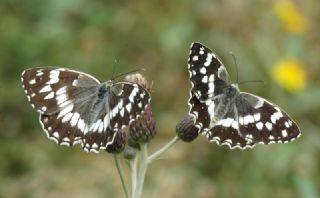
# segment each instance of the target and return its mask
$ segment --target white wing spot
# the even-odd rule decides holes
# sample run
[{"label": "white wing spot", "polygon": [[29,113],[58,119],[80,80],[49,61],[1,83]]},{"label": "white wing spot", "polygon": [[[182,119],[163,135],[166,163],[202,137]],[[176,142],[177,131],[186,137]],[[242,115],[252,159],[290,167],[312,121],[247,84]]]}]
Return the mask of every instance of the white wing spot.
[{"label": "white wing spot", "polygon": [[76,112],[75,112],[72,117],[71,121],[70,122],[71,126],[76,126],[80,117],[80,114]]},{"label": "white wing spot", "polygon": [[54,137],[58,139],[60,138],[58,137],[60,137],[58,132],[55,132],[51,135]]},{"label": "white wing spot", "polygon": [[[64,123],[67,122],[72,118],[73,114],[73,113],[70,112],[64,115],[61,116],[64,116],[61,121]],[[59,119],[59,115],[60,115],[59,113],[58,117]]]},{"label": "white wing spot", "polygon": [[45,107],[44,105],[41,109],[42,111],[46,111],[47,109],[46,105]]},{"label": "white wing spot", "polygon": [[103,132],[104,127],[104,123],[102,122],[100,122],[98,132],[101,133]]},{"label": "white wing spot", "polygon": [[51,92],[46,96],[44,98],[45,100],[54,98],[54,92],[53,91]]},{"label": "white wing spot", "polygon": [[211,63],[212,61],[212,54],[210,53],[208,53],[206,59],[206,63],[205,61],[204,66],[208,67]]},{"label": "white wing spot", "polygon": [[272,130],[272,123],[268,122],[265,123],[266,128],[270,131]]},{"label": "white wing spot", "polygon": [[192,60],[195,61],[199,60],[198,59],[198,56],[193,56]]},{"label": "white wing spot", "polygon": [[31,85],[36,83],[36,79],[33,79],[29,81],[30,86]]},{"label": "white wing spot", "polygon": [[77,128],[78,126],[78,129],[82,131],[83,132],[84,132],[86,124],[85,124],[84,120],[80,118],[78,121]]},{"label": "white wing spot", "polygon": [[132,104],[130,103],[129,102],[126,106],[127,111],[130,113],[132,108]]},{"label": "white wing spot", "polygon": [[59,95],[56,97],[57,103],[59,105],[63,103],[68,100],[67,94],[63,94]]},{"label": "white wing spot", "polygon": [[271,115],[271,120],[274,125],[278,119],[279,120],[282,116],[283,118],[283,113],[282,115],[281,111],[278,111],[274,113]]},{"label": "white wing spot", "polygon": [[257,124],[256,122],[256,126],[258,130],[262,130],[263,128],[263,123],[262,122],[258,122]]},{"label": "white wing spot", "polygon": [[72,86],[77,86],[78,84],[78,80],[74,80],[72,83]]},{"label": "white wing spot", "polygon": [[290,127],[288,122],[286,120],[285,125],[285,127],[288,128]]},{"label": "white wing spot", "polygon": [[139,88],[135,87],[134,88],[129,96],[129,100],[133,103],[134,103],[134,98],[139,90]]},{"label": "white wing spot", "polygon": [[122,117],[124,117],[124,109],[123,107],[120,111],[121,118]]},{"label": "white wing spot", "polygon": [[202,74],[206,74],[207,71],[205,67],[202,67],[200,70],[201,75]]},{"label": "white wing spot", "polygon": [[60,95],[66,92],[66,88],[68,87],[65,86],[61,87],[61,88],[57,90],[56,95]]},{"label": "white wing spot", "polygon": [[208,83],[208,76],[206,74],[204,77],[203,75],[202,82],[204,83]]},{"label": "white wing spot", "polygon": [[288,135],[287,131],[286,130],[282,130],[281,132],[283,137],[287,137]]},{"label": "white wing spot", "polygon": [[61,113],[58,114],[58,118],[65,116],[66,114],[72,111],[74,105],[72,104],[69,105],[59,112]]},{"label": "white wing spot", "polygon": [[52,89],[50,85],[48,85],[44,86],[41,90],[40,88],[39,93],[42,93],[52,91]]},{"label": "white wing spot", "polygon": [[36,76],[42,76],[43,74],[44,73],[40,70],[38,70],[36,74]]},{"label": "white wing spot", "polygon": [[52,70],[51,72],[50,70],[50,80],[45,84],[54,84],[58,82],[59,82],[59,76],[60,72],[56,70]]},{"label": "white wing spot", "polygon": [[239,123],[237,121],[233,121],[231,126],[235,129],[238,130],[239,128]]},{"label": "white wing spot", "polygon": [[261,118],[261,114],[259,113],[255,113],[254,115],[254,119],[257,123]]},{"label": "white wing spot", "polygon": [[254,117],[251,115],[246,115],[243,119],[244,125],[246,125],[250,123],[254,123]]}]

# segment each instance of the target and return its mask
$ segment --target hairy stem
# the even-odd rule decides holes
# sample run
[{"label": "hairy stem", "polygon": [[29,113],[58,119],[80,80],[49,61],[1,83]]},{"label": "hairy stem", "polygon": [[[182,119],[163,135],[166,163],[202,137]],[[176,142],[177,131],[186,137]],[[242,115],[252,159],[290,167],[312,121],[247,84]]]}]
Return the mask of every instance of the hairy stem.
[{"label": "hairy stem", "polygon": [[148,157],[147,144],[145,143],[143,144],[141,144],[140,156],[139,161],[139,171],[137,180],[137,184],[135,193],[134,198],[141,198],[142,193],[143,189],[144,181],[146,172],[148,165]]},{"label": "hairy stem", "polygon": [[125,197],[128,198],[129,198],[129,193],[128,191],[126,178],[121,164],[119,156],[116,154],[114,154],[115,163],[117,168],[117,170],[119,174],[121,180],[123,191],[124,189]]},{"label": "hairy stem", "polygon": [[132,198],[135,198],[136,191],[137,181],[137,170],[138,156],[135,156],[135,158],[131,160],[130,161],[131,178],[131,188]]},{"label": "hairy stem", "polygon": [[160,149],[148,157],[148,163],[150,163],[154,160],[158,159],[159,157],[169,149],[179,140],[178,136],[175,136],[174,138]]}]

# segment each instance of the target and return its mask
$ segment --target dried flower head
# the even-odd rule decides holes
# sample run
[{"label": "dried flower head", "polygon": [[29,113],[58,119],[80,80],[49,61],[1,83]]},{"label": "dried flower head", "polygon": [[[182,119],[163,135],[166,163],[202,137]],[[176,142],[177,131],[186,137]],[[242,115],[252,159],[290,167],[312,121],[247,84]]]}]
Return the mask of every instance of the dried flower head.
[{"label": "dried flower head", "polygon": [[113,142],[111,145],[107,146],[106,151],[110,153],[116,154],[120,153],[124,150],[126,142],[126,134],[124,130],[123,129],[119,129],[116,133],[117,133]]},{"label": "dried flower head", "polygon": [[125,77],[125,81],[126,80],[130,82],[136,83],[138,84],[147,90],[150,91],[152,87],[152,84],[147,81],[140,73],[136,73],[134,74],[128,75]]},{"label": "dried flower head", "polygon": [[194,124],[194,119],[192,116],[188,115],[181,119],[179,123],[176,126],[176,132],[178,137],[182,140],[186,142],[190,142],[194,140],[199,134],[199,130]]}]

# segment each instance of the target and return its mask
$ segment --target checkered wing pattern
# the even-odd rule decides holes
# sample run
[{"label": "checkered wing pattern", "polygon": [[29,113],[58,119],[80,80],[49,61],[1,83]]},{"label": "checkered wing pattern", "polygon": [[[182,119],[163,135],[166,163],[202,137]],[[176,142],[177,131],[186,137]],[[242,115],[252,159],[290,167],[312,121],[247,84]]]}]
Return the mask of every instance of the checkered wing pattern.
[{"label": "checkered wing pattern", "polygon": [[236,84],[230,84],[229,76],[224,66],[214,53],[208,48],[199,43],[192,43],[188,63],[190,79],[192,86],[190,92],[189,106],[190,106],[189,114],[194,117],[195,125],[203,135],[205,133],[209,141],[215,142],[220,145],[227,145],[231,148],[239,148],[243,149],[252,147],[258,143],[264,144],[279,143],[286,143],[292,141],[300,136],[300,131],[296,123],[283,111],[275,105],[260,97],[247,93],[240,92]]},{"label": "checkered wing pattern", "polygon": [[191,93],[195,95],[202,103],[209,99],[221,93],[221,88],[226,86],[226,85],[230,84],[229,80],[229,76],[225,68],[225,67],[215,54],[208,48],[199,43],[192,43],[189,57],[188,61],[188,65],[190,80],[192,85],[191,89]]},{"label": "checkered wing pattern", "polygon": [[[215,117],[215,108],[218,106],[219,98],[225,94],[225,88],[229,86],[230,84],[229,76],[227,72],[225,67],[219,59],[210,49],[199,43],[192,43],[189,56],[188,62],[188,66],[191,84],[192,86],[190,92],[189,106],[190,106],[189,114],[195,118],[195,125],[201,130],[209,130],[212,125],[210,124],[213,117]],[[196,103],[202,103],[201,108],[203,109],[199,109],[200,106]]]},{"label": "checkered wing pattern", "polygon": [[217,122],[213,128],[206,132],[207,137],[210,142],[215,142],[219,145],[228,145],[231,149],[236,148],[244,149],[247,148],[251,148],[258,143],[261,144],[286,143],[294,140],[301,135],[299,128],[295,122],[283,111],[278,107],[266,100],[257,96],[247,93],[241,93],[236,100],[235,104],[222,119]]},{"label": "checkered wing pattern", "polygon": [[59,144],[71,146],[78,143],[82,143],[83,147],[86,151],[92,151],[96,152],[102,149],[113,143],[117,130],[126,126],[140,115],[142,114],[150,100],[150,94],[143,88],[137,84],[126,82],[120,82],[114,83],[110,81],[101,84],[98,80],[87,74],[69,69],[44,67],[42,68],[34,68],[25,70],[22,74],[22,84],[28,99],[31,104],[40,114],[40,123],[50,139],[52,139]]}]

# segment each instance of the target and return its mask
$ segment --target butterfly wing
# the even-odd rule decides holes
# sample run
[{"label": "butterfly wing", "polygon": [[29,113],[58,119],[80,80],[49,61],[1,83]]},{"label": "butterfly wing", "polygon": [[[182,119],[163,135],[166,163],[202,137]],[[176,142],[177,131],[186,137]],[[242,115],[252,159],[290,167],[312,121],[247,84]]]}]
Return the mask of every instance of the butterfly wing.
[{"label": "butterfly wing", "polygon": [[220,145],[227,145],[231,148],[239,148],[243,149],[247,148],[251,148],[258,143],[263,144],[282,143],[286,143],[294,140],[301,136],[300,130],[295,122],[283,111],[278,107],[270,102],[260,97],[247,93],[242,92],[238,98],[236,98],[234,107],[227,113],[223,119],[219,120],[211,130],[207,132],[207,137],[209,141],[213,141]]},{"label": "butterfly wing", "polygon": [[199,131],[205,131],[209,130],[212,126],[211,121],[215,116],[215,108],[219,105],[220,99],[225,93],[225,88],[230,86],[229,76],[223,64],[211,50],[203,45],[199,43],[192,43],[189,56],[188,63],[188,67],[190,76],[190,80],[192,85],[190,92],[189,107],[190,107],[189,114],[195,118],[195,124],[199,129]]},{"label": "butterfly wing", "polygon": [[100,82],[93,77],[87,74],[67,69],[43,68],[34,68],[23,71],[22,78],[22,83],[28,98],[33,107],[40,113],[40,123],[50,139],[52,139],[59,144],[71,146],[81,142],[83,147],[87,151],[98,151],[113,143],[117,130],[126,126],[144,111],[147,105],[150,101],[150,94],[143,88],[139,85],[127,82],[113,83],[103,99],[98,99],[99,89],[101,86]]},{"label": "butterfly wing", "polygon": [[208,48],[203,45],[199,43],[192,43],[189,57],[188,62],[188,66],[190,78],[192,86],[190,92],[195,95],[201,102],[205,102],[207,100],[212,98],[217,95],[221,93],[221,87],[226,87],[226,85],[230,84],[229,76],[225,68],[225,67],[215,54]]},{"label": "butterfly wing", "polygon": [[[130,124],[134,120],[144,112],[151,99],[150,93],[138,84],[127,82],[116,82],[111,88],[111,90],[108,95],[108,101],[105,105],[108,110],[105,114],[102,114],[100,118],[98,118],[96,122],[92,124],[91,128],[88,133],[87,132],[83,141],[83,146],[85,150],[90,151],[97,151],[100,149],[105,149],[108,145],[112,144],[115,137],[115,133],[120,129],[122,129]],[[100,135],[101,131],[105,131],[106,136]],[[99,147],[96,146],[97,142],[100,143]],[[95,139],[95,141],[91,140]]]},{"label": "butterfly wing", "polygon": [[[28,99],[31,104],[38,112],[46,114],[52,114],[58,111],[62,110],[75,103],[83,101],[84,99],[86,99],[82,97],[92,97],[96,92],[97,87],[101,84],[99,81],[93,77],[87,74],[80,72],[68,69],[58,68],[52,68],[48,67],[44,68],[38,67],[40,68],[33,68],[25,70],[22,74],[21,81],[22,79],[22,84]],[[90,98],[86,98],[88,101],[90,101]]]}]

